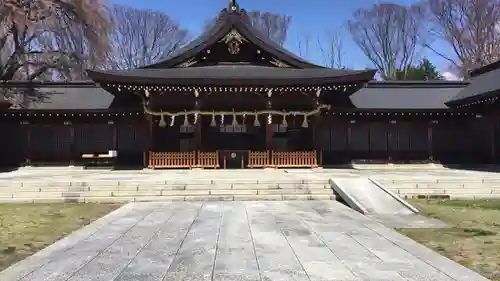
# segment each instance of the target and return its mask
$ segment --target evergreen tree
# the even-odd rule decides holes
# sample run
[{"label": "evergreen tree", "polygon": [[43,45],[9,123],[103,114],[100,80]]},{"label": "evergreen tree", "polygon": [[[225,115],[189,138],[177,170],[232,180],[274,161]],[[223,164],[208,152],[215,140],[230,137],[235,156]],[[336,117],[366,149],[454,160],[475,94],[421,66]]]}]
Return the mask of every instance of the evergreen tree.
[{"label": "evergreen tree", "polygon": [[436,80],[440,80],[444,79],[443,77],[436,68],[436,66],[425,57],[418,65],[414,66],[410,66],[404,69],[397,71],[396,76],[397,80],[411,80],[415,81]]}]

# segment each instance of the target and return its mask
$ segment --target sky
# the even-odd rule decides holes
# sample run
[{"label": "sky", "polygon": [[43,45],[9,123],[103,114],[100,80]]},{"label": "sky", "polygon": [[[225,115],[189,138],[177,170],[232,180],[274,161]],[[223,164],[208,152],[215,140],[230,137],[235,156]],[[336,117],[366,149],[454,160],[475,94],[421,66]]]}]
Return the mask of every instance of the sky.
[{"label": "sky", "polygon": [[[307,1],[301,0],[238,0],[238,5],[248,11],[257,10],[292,16],[285,47],[298,55],[297,38],[311,37],[308,54],[305,58],[317,64],[323,64],[324,58],[317,44],[318,38],[325,38],[329,31],[335,30],[341,34],[344,47],[343,56],[344,62],[348,68],[358,69],[373,67],[371,63],[354,43],[351,36],[345,27],[345,23],[351,18],[354,11],[360,8],[368,8],[381,0],[311,0]],[[184,28],[190,30],[192,37],[200,34],[205,23],[228,5],[229,0],[111,0],[112,3],[121,4],[137,8],[161,11],[166,13]],[[429,58],[438,68],[442,73],[448,70],[448,63],[428,50],[422,54]],[[392,0],[392,2],[409,5],[416,0]]]}]

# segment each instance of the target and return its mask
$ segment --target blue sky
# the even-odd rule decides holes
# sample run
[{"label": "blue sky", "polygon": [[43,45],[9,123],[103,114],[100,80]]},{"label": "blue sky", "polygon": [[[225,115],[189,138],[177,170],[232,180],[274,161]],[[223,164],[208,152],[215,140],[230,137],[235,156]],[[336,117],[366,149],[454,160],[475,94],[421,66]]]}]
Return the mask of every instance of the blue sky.
[{"label": "blue sky", "polygon": [[[362,53],[352,41],[351,36],[345,28],[345,22],[350,19],[354,11],[359,8],[368,8],[380,0],[311,0],[307,1],[299,0],[237,0],[241,7],[247,10],[259,10],[288,15],[292,18],[287,40],[286,47],[297,54],[297,37],[306,36],[311,37],[308,60],[321,64],[323,60],[321,53],[316,43],[318,36],[324,36],[328,30],[339,30],[343,38],[344,49],[344,60],[349,68],[359,68],[372,67],[371,63],[366,59]],[[221,9],[227,6],[229,0],[112,0],[112,3],[122,4],[138,8],[163,11],[183,26],[191,31],[193,36],[197,36],[201,31],[205,22],[216,15]],[[447,63],[443,60],[429,52],[424,53],[442,71],[446,71],[448,67]],[[393,0],[393,2],[404,4],[410,4],[416,0]]]}]

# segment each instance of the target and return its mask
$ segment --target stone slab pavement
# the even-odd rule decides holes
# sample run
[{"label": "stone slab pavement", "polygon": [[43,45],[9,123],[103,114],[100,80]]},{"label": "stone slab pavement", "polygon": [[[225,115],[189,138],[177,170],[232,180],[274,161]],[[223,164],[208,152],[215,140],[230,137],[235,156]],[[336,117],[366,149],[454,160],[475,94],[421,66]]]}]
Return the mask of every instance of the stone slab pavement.
[{"label": "stone slab pavement", "polygon": [[301,280],[324,281],[328,280],[349,281],[387,281],[396,280],[427,281],[431,280],[450,281],[478,281],[487,279],[372,220],[335,201],[295,202],[217,202],[195,203],[131,203],[79,230],[32,256],[0,273],[0,280],[12,281],[119,280],[123,281],[164,280],[193,280],[286,281]]},{"label": "stone slab pavement", "polygon": [[452,179],[459,178],[466,179],[491,178],[500,180],[500,173],[494,173],[481,171],[459,170],[439,168],[431,169],[393,169],[371,170],[339,169],[263,169],[225,170],[151,170],[86,170],[64,167],[27,167],[8,172],[0,172],[0,186],[13,182],[39,182],[43,181],[56,182],[82,182],[103,181],[146,182],[176,180],[223,179],[250,179],[276,180],[299,179],[322,180],[327,181],[330,177],[343,178],[370,177],[396,179]]}]

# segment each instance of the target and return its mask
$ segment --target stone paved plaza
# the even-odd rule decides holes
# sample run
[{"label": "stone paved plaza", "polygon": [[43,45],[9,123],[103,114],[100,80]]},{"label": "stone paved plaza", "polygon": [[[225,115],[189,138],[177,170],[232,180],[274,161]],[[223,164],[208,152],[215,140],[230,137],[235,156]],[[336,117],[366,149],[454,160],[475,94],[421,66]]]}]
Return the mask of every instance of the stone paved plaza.
[{"label": "stone paved plaza", "polygon": [[271,169],[215,170],[151,170],[147,169],[141,170],[83,170],[79,168],[68,168],[62,167],[46,168],[28,167],[13,171],[0,173],[0,184],[15,182],[54,182],[83,181],[87,182],[104,181],[121,181],[126,182],[131,181],[141,183],[174,180],[192,181],[201,180],[229,180],[233,179],[246,180],[273,180],[277,181],[295,179],[326,180],[331,177],[343,178],[364,177],[399,179],[452,179],[459,178],[464,180],[486,178],[500,180],[500,173],[485,172],[481,171],[448,169],[426,165],[409,165],[392,168],[386,165],[373,165],[368,169]]},{"label": "stone paved plaza", "polygon": [[232,202],[180,203],[130,203],[21,262],[0,273],[0,280],[22,280],[26,281],[99,280],[242,280],[288,281],[299,280],[339,280],[346,281],[359,280],[382,281],[401,280],[423,281],[438,280],[454,280],[473,281],[486,279],[430,250],[335,201],[289,202]]}]

